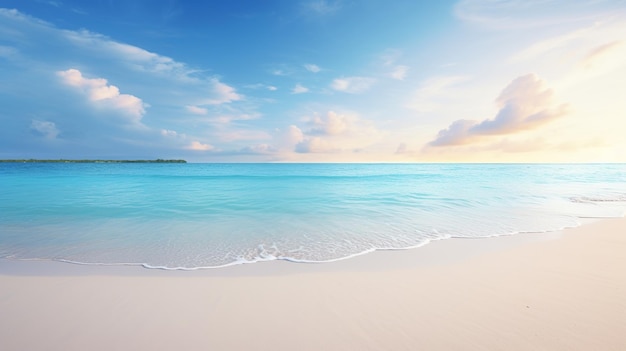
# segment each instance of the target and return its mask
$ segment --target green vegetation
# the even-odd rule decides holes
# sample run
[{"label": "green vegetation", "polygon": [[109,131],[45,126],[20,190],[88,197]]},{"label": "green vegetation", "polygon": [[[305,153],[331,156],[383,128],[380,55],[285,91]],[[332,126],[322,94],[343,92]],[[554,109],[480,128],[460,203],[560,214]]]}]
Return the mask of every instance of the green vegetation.
[{"label": "green vegetation", "polygon": [[186,160],[177,159],[173,159],[167,160],[168,159],[145,160],[94,160],[84,159],[80,160],[72,159],[14,159],[9,159],[7,160],[0,160],[0,163],[187,163]]}]

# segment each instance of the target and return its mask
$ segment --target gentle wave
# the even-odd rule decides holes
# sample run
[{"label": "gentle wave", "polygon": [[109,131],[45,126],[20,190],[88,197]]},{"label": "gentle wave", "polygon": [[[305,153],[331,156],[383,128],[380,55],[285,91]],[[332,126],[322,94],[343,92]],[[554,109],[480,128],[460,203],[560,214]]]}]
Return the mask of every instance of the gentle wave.
[{"label": "gentle wave", "polygon": [[580,218],[624,217],[626,206],[625,165],[328,165],[206,165],[118,165],[9,168],[0,164],[0,257],[12,259],[45,259],[77,264],[142,266],[150,269],[195,270],[279,260],[300,263],[321,263],[343,260],[381,250],[402,250],[419,247],[435,240],[451,238],[474,238],[553,231],[580,225]]},{"label": "gentle wave", "polygon": [[[425,240],[421,243],[416,245],[404,247],[381,247],[371,248],[363,251],[332,259],[318,260],[300,259],[288,256],[265,254],[249,259],[241,258],[228,263],[212,266],[195,266],[191,267],[181,266],[174,266],[154,265],[147,263],[109,262],[85,262],[63,259],[27,258],[1,257],[4,259],[9,259],[29,261],[54,261],[72,264],[90,266],[127,266],[142,267],[147,269],[151,269],[171,271],[192,271],[218,269],[241,265],[275,261],[284,261],[301,264],[320,264],[336,262],[350,259],[379,251],[399,251],[410,250],[420,248],[435,241],[451,239],[469,238],[461,236],[445,236],[438,238]],[[575,227],[577,226],[567,226],[561,228],[535,232],[513,232],[504,234],[478,237],[471,237],[476,239],[485,238],[489,238],[514,235],[519,234],[535,234],[551,232]]]}]

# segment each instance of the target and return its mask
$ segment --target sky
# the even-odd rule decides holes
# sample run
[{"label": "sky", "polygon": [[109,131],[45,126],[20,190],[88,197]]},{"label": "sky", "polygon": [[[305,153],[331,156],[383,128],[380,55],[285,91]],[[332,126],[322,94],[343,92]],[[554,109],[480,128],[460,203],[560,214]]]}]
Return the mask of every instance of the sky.
[{"label": "sky", "polygon": [[269,0],[265,1],[101,0],[1,0],[0,5],[0,158],[185,159],[191,162],[626,162],[626,0],[460,0],[456,1],[388,0]]}]

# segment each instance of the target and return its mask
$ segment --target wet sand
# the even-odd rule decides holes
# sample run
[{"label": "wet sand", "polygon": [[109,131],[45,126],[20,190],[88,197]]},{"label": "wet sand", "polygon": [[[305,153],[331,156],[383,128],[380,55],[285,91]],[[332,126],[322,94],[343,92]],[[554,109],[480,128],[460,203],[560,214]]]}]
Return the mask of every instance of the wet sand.
[{"label": "wet sand", "polygon": [[0,261],[0,350],[11,350],[310,350],[624,350],[626,341],[626,218],[602,220],[559,232],[484,239],[456,239],[440,241],[412,250],[379,252],[329,264],[297,264],[286,262],[268,262],[220,269],[188,272],[150,270],[139,267],[97,267],[38,261]]}]

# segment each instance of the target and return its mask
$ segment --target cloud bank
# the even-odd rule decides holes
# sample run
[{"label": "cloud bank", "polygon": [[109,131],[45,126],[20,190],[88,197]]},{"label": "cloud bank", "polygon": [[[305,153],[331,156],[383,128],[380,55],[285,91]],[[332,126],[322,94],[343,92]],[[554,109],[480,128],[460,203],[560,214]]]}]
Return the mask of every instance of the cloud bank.
[{"label": "cloud bank", "polygon": [[321,116],[317,115],[307,120],[306,122],[309,128],[304,131],[297,127],[291,126],[289,130],[293,141],[297,141],[294,151],[298,153],[335,153],[347,151],[354,152],[366,147],[379,140],[381,133],[372,125],[370,121],[364,120],[356,114],[350,113],[338,113],[332,110]]},{"label": "cloud bank", "polygon": [[468,144],[481,140],[488,135],[506,135],[537,128],[567,114],[569,107],[565,104],[555,105],[554,100],[554,92],[546,86],[545,82],[535,74],[529,74],[515,79],[504,89],[496,100],[498,111],[494,118],[480,121],[462,119],[455,121],[447,128],[440,131],[435,139],[428,143],[429,146],[444,146]]},{"label": "cloud bank", "polygon": [[79,88],[88,98],[93,103],[97,106],[101,106],[120,111],[128,117],[129,122],[138,124],[145,113],[146,104],[138,97],[128,94],[121,94],[119,88],[113,85],[108,84],[107,80],[103,78],[85,78],[80,71],[76,69],[69,69],[64,71],[58,71],[57,75],[61,78],[63,83],[67,85]]},{"label": "cloud bank", "polygon": [[375,84],[376,80],[374,78],[364,77],[360,77],[356,76],[354,77],[346,77],[334,79],[331,84],[331,88],[337,91],[354,94],[362,93],[370,89],[371,86]]}]

